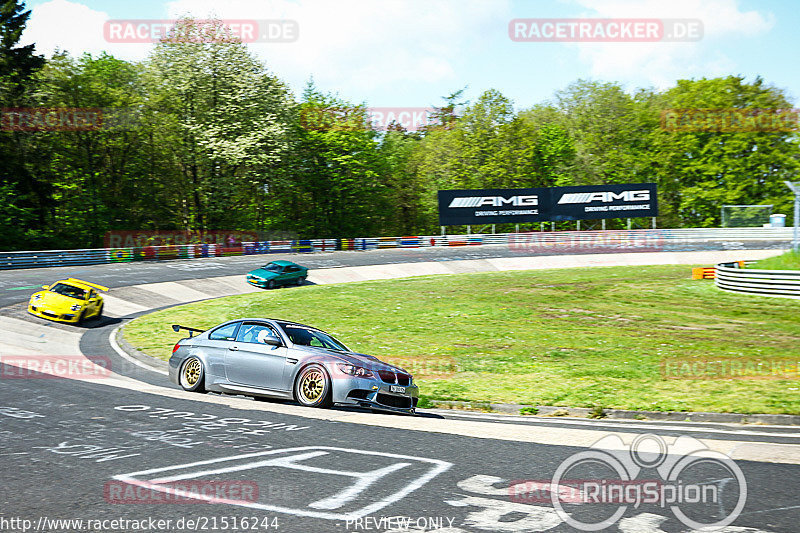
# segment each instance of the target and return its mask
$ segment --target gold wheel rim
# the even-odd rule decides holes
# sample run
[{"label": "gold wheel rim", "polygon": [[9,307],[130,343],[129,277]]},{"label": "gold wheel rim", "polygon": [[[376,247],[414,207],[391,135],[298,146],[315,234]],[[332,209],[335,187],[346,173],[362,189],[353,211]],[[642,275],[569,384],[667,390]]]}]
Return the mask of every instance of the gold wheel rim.
[{"label": "gold wheel rim", "polygon": [[314,369],[305,374],[301,380],[300,387],[300,393],[307,402],[312,403],[318,400],[322,395],[324,391],[325,385],[324,377],[321,371]]},{"label": "gold wheel rim", "polygon": [[201,365],[198,359],[193,359],[187,363],[184,369],[184,378],[188,386],[194,386],[198,381],[200,377],[201,369]]}]

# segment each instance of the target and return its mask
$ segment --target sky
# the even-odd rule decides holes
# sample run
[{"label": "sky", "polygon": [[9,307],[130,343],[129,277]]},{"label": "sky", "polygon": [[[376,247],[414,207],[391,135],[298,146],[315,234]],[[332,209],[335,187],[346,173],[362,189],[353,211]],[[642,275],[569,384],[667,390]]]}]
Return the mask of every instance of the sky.
[{"label": "sky", "polygon": [[[549,101],[557,91],[580,79],[619,82],[630,92],[647,87],[666,89],[680,79],[740,75],[751,81],[757,76],[783,90],[796,108],[800,99],[800,72],[795,55],[800,48],[800,9],[794,0],[271,0],[27,0],[26,7],[33,10],[22,42],[36,44],[37,51],[48,56],[59,48],[75,55],[105,51],[119,58],[136,61],[146,58],[153,44],[108,42],[103,31],[108,20],[168,20],[187,15],[199,18],[296,21],[298,38],[291,42],[250,43],[246,46],[299,95],[310,77],[321,91],[336,93],[347,101],[375,107],[428,107],[441,104],[443,97],[465,87],[466,98],[472,101],[485,90],[498,89],[520,109]],[[509,35],[509,22],[514,19],[600,19],[656,18],[701,20],[703,37],[693,42],[516,42]]]}]

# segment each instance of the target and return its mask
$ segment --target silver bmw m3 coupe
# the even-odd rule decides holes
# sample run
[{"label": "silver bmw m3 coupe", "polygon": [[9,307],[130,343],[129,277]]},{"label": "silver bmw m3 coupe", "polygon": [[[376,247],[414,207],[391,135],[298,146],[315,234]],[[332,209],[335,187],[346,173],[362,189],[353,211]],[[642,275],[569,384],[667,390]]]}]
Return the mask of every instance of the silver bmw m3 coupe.
[{"label": "silver bmw m3 coupe", "polygon": [[316,328],[283,320],[248,318],[226,322],[206,331],[178,325],[172,325],[174,331],[187,330],[191,336],[180,340],[174,347],[169,363],[169,379],[187,391],[202,392],[208,391],[295,400],[305,407],[329,407],[333,405],[357,406],[377,410],[414,414],[418,399],[418,390],[410,374],[401,369],[382,362],[372,356],[354,352],[330,335]]}]

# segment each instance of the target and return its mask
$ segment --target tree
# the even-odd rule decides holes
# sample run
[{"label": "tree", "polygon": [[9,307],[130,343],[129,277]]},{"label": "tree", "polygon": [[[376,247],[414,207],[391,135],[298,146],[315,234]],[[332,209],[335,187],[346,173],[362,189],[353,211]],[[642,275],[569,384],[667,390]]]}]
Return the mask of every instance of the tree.
[{"label": "tree", "polygon": [[[14,231],[1,231],[0,246],[7,249],[23,248],[35,243],[43,243],[42,235],[46,230],[47,223],[46,216],[47,190],[30,176],[25,167],[26,150],[24,133],[0,131],[0,189],[3,195],[4,208],[1,216],[4,227]],[[30,80],[32,75],[44,65],[44,58],[35,54],[33,45],[17,46],[31,12],[25,10],[24,3],[16,0],[0,0],[0,99],[5,107],[17,107],[23,104],[25,93],[31,89]]]},{"label": "tree", "polygon": [[[791,197],[783,184],[784,180],[796,181],[800,160],[796,134],[792,132],[734,131],[684,131],[672,132],[654,127],[649,142],[651,148],[648,159],[658,176],[668,212],[673,215],[674,223],[686,226],[716,226],[720,224],[721,207],[726,204],[774,204],[777,212],[790,213]],[[674,109],[787,109],[792,106],[782,90],[768,85],[759,77],[749,84],[742,77],[730,76],[725,78],[690,80],[679,80],[676,87],[667,90],[659,100],[663,110]]]}]

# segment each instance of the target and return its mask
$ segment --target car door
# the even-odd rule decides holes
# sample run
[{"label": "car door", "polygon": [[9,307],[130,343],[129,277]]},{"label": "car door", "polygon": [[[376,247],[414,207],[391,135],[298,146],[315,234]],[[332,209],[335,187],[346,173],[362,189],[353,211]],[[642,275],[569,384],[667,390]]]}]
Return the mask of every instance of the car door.
[{"label": "car door", "polygon": [[87,314],[96,314],[99,307],[99,303],[100,301],[98,295],[95,290],[90,290],[87,299]]},{"label": "car door", "polygon": [[218,327],[210,332],[207,339],[196,341],[196,345],[200,347],[207,354],[207,358],[211,373],[216,376],[220,377],[225,376],[224,365],[226,356],[228,352],[228,348],[235,343],[236,335],[242,322],[237,321]]},{"label": "car door", "polygon": [[300,268],[295,265],[288,265],[285,270],[286,274],[285,275],[285,283],[288,284],[296,282],[296,281],[299,276],[299,272]]},{"label": "car door", "polygon": [[275,346],[264,343],[262,339],[266,335],[280,338],[277,332],[267,324],[259,322],[249,322],[245,321],[239,329],[235,342],[230,344],[225,357],[226,376],[230,382],[247,386],[276,390],[288,390],[283,379],[283,375],[286,364],[287,350],[285,346]]}]

